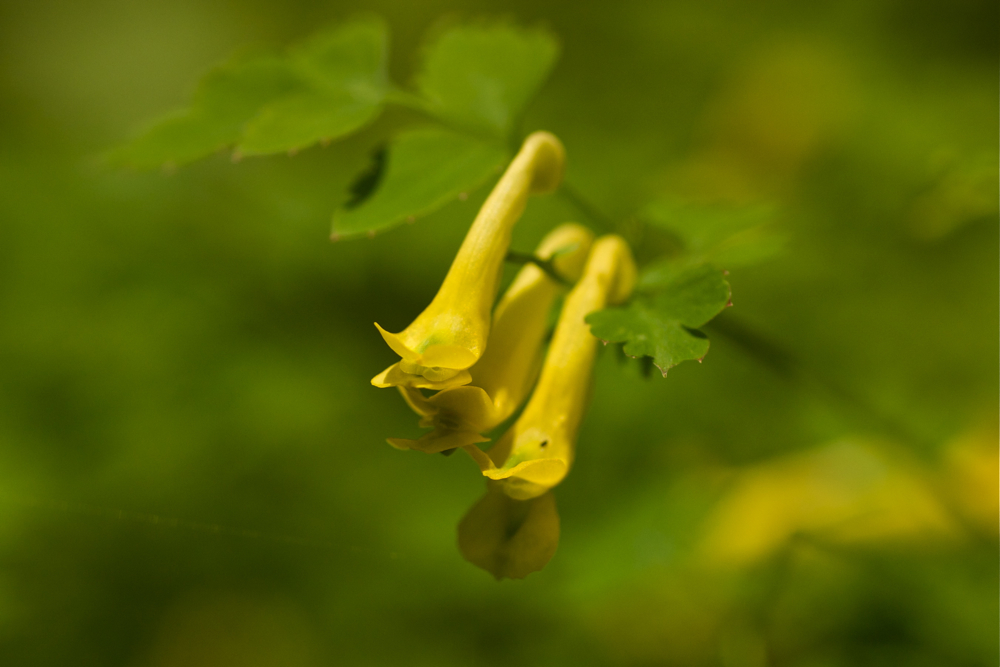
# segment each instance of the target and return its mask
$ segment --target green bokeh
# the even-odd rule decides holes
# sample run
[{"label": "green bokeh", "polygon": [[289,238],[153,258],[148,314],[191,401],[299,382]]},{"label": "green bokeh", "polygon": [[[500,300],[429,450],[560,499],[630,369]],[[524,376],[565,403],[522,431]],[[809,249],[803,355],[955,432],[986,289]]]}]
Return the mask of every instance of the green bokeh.
[{"label": "green bokeh", "polygon": [[[4,3],[0,12],[0,665],[211,665],[992,665],[997,663],[997,530],[952,511],[957,536],[836,543],[795,535],[764,559],[718,568],[697,554],[713,512],[734,488],[734,472],[845,442],[836,459],[861,468],[871,447],[946,499],[959,492],[947,461],[963,437],[995,453],[998,403],[997,5],[989,2],[486,2],[355,3],[91,0]],[[392,77],[411,82],[422,36],[453,20],[491,16],[544,24],[563,41],[561,59],[524,120],[524,130],[551,129],[568,147],[568,180],[604,215],[624,225],[656,197],[719,197],[775,206],[785,249],[764,264],[731,269],[734,306],[707,327],[712,348],[702,364],[686,362],[661,379],[603,353],[574,469],[557,491],[563,539],[550,565],[523,581],[498,583],[462,559],[455,545],[457,522],[482,493],[483,482],[469,459],[393,451],[383,439],[420,432],[395,392],[372,388],[368,380],[394,360],[371,323],[399,331],[429,302],[485,193],[373,239],[328,243],[330,217],[373,147],[420,118],[395,107],[357,136],[291,157],[210,158],[170,174],[112,171],[98,157],[156,117],[186,103],[201,73],[242,47],[282,45],[362,10],[383,15],[392,31]],[[564,197],[535,198],[515,231],[514,248],[527,251],[556,223],[573,218],[600,227]]]}]

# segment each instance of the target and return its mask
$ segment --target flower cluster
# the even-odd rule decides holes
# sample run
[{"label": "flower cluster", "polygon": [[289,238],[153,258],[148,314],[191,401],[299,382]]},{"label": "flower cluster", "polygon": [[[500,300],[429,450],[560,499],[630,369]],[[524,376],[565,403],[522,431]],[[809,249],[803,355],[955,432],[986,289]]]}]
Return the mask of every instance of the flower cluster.
[{"label": "flower cluster", "polygon": [[[428,433],[418,439],[388,439],[394,447],[432,453],[464,449],[488,479],[488,491],[459,524],[459,545],[465,558],[498,576],[521,577],[544,566],[558,545],[558,516],[550,490],[562,481],[572,465],[578,431],[586,408],[597,344],[584,319],[589,314],[630,297],[637,273],[629,247],[619,236],[610,235],[595,239],[589,230],[572,222],[557,227],[545,237],[534,253],[537,264],[525,264],[494,309],[503,262],[508,252],[512,228],[523,212],[530,194],[550,192],[559,187],[564,165],[564,148],[553,135],[539,131],[529,136],[475,219],[441,287],[431,304],[400,334],[389,333],[376,324],[386,342],[402,359],[371,380],[376,387],[397,387]],[[507,420],[527,402],[520,416],[488,452],[479,447],[490,439],[484,435]],[[566,285],[570,286],[546,353],[545,342],[551,309]]]}]

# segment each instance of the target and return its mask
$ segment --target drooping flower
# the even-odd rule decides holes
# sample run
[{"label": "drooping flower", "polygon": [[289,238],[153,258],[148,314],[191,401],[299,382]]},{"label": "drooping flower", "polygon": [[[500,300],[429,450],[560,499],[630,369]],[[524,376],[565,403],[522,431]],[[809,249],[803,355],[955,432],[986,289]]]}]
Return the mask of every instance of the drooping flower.
[{"label": "drooping flower", "polygon": [[481,208],[455,258],[437,294],[427,308],[403,331],[397,334],[390,333],[375,323],[386,342],[402,360],[374,378],[372,384],[379,387],[400,386],[438,390],[468,384],[471,380],[468,369],[476,363],[486,350],[491,324],[490,311],[497,294],[503,262],[508,250],[512,228],[524,210],[529,194],[552,192],[561,182],[564,166],[564,149],[556,137],[546,132],[536,132],[527,137],[522,147]]},{"label": "drooping flower", "polygon": [[473,444],[464,447],[488,478],[502,482],[502,491],[512,498],[522,500],[538,497],[563,480],[572,465],[578,432],[588,401],[597,342],[584,319],[591,313],[627,299],[635,285],[636,269],[628,244],[618,236],[610,235],[598,239],[593,245],[582,277],[566,299],[537,385],[522,415],[487,454]]},{"label": "drooping flower", "polygon": [[[393,446],[432,453],[487,441],[481,434],[501,424],[522,405],[538,375],[550,309],[562,286],[537,266],[529,264],[521,269],[495,309],[488,347],[481,359],[469,370],[471,384],[445,389],[428,398],[411,385],[398,387],[408,403],[422,417],[421,426],[435,429],[418,440],[388,439]],[[549,261],[556,273],[568,281],[576,281],[581,273],[593,240],[593,232],[577,224],[564,224],[549,233],[537,248],[536,257]]]},{"label": "drooping flower", "polygon": [[489,482],[486,494],[471,507],[458,525],[458,546],[464,558],[475,565],[490,572],[499,580],[506,577],[519,579],[543,568],[553,556],[558,546],[560,525],[554,493],[549,492],[527,500],[516,500],[504,493],[497,482]]}]

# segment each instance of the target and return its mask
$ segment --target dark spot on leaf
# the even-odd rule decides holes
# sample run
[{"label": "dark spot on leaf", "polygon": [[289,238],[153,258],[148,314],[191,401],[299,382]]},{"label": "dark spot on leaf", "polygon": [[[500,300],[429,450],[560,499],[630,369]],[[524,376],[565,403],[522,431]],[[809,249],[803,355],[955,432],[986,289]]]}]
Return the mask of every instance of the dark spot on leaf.
[{"label": "dark spot on leaf", "polygon": [[643,356],[640,361],[643,377],[648,379],[651,376],[651,372],[654,365],[654,358],[650,356]]},{"label": "dark spot on leaf", "polygon": [[387,144],[382,143],[372,151],[370,163],[363,171],[358,174],[348,188],[349,197],[344,205],[344,209],[352,209],[358,206],[371,197],[382,180],[387,162],[388,150]]},{"label": "dark spot on leaf", "polygon": [[682,325],[683,329],[689,334],[694,337],[701,339],[707,339],[708,337],[705,333],[697,329],[685,326]]},{"label": "dark spot on leaf", "polygon": [[548,445],[549,441],[548,440],[544,440],[540,443],[539,447],[544,448]]}]

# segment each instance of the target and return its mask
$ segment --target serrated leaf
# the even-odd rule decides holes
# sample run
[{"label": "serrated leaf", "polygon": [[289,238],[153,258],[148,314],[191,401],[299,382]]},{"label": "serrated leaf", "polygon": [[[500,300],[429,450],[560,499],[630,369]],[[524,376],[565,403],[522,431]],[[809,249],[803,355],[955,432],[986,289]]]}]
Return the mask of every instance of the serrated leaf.
[{"label": "serrated leaf", "polygon": [[767,259],[780,252],[785,240],[770,227],[776,212],[772,207],[759,205],[748,206],[691,204],[669,199],[663,199],[649,205],[644,211],[642,217],[648,222],[675,235],[683,246],[687,260],[694,264],[709,261],[719,266],[730,268],[755,264]]},{"label": "serrated leaf", "polygon": [[547,77],[558,55],[558,43],[548,32],[540,29],[524,29],[509,25],[455,27],[445,32],[427,48],[422,69],[417,79],[418,89],[428,102],[429,110],[443,119],[468,128],[506,137],[530,100]]},{"label": "serrated leaf", "polygon": [[257,155],[300,150],[321,141],[329,141],[346,135],[373,121],[381,109],[381,105],[354,99],[344,95],[332,95],[313,92],[301,94],[284,98],[266,106],[259,114],[248,122],[237,150],[244,155]]},{"label": "serrated leaf", "polygon": [[357,99],[381,100],[387,87],[388,29],[385,23],[377,17],[366,17],[321,31],[291,49],[289,58],[293,66],[303,79],[315,90],[333,92],[347,92]]},{"label": "serrated leaf", "polygon": [[624,343],[624,352],[631,357],[650,357],[664,375],[668,369],[686,360],[702,359],[708,351],[710,341],[697,328],[708,322],[729,303],[730,290],[722,272],[708,265],[682,268],[659,285],[659,291],[651,294],[640,294],[628,305],[590,314],[586,319],[596,337],[607,342]]},{"label": "serrated leaf", "polygon": [[436,210],[459,196],[476,188],[497,172],[507,160],[505,150],[493,144],[442,129],[420,129],[401,134],[391,144],[385,157],[384,172],[376,189],[363,203],[354,208],[341,207],[334,216],[333,237],[343,238],[381,231]]},{"label": "serrated leaf", "polygon": [[299,79],[299,91],[265,105],[247,124],[237,151],[247,155],[294,151],[347,135],[372,121],[380,112],[388,88],[387,69],[388,35],[386,25],[380,20],[372,18],[359,20],[320,32],[292,50],[289,55],[289,66]]},{"label": "serrated leaf", "polygon": [[297,79],[282,58],[272,55],[259,55],[236,59],[213,70],[200,82],[189,109],[172,114],[158,122],[131,143],[112,153],[111,161],[139,168],[147,168],[187,163],[232,145],[240,138],[245,123],[257,113],[263,105],[297,87]]}]

